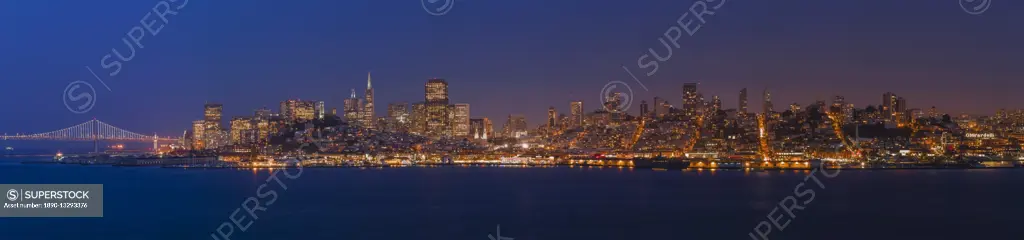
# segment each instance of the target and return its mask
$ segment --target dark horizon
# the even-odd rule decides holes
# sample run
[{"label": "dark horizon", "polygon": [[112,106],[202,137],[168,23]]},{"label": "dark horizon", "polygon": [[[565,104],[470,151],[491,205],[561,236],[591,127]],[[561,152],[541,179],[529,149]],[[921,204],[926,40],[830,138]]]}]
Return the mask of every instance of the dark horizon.
[{"label": "dark horizon", "polygon": [[[124,62],[116,77],[100,65],[100,59],[113,48],[128,51],[121,39],[158,1],[121,1],[97,3],[63,1],[59,3],[17,2],[0,9],[0,30],[12,37],[0,40],[0,78],[5,79],[7,93],[1,96],[8,117],[0,121],[0,132],[42,132],[63,128],[95,118],[140,133],[179,134],[202,116],[203,102],[224,103],[224,118],[249,115],[264,105],[276,111],[279,101],[294,98],[326,101],[328,109],[339,108],[353,87],[362,98],[367,72],[373,72],[377,116],[385,116],[388,103],[423,101],[423,85],[429,77],[447,79],[452,103],[470,103],[472,118],[489,117],[499,128],[508,114],[525,114],[532,128],[542,122],[550,105],[567,115],[569,101],[582,100],[587,111],[599,109],[598,97],[608,81],[624,81],[634,92],[630,113],[638,113],[641,99],[651,102],[656,95],[679,107],[684,82],[698,82],[705,99],[720,95],[724,109],[736,108],[739,89],[747,87],[750,111],[761,111],[761,90],[770,89],[776,111],[796,102],[803,105],[841,95],[858,108],[880,104],[882,94],[890,91],[906,98],[911,108],[937,107],[940,112],[992,115],[999,108],[1016,109],[1014,90],[1023,88],[1020,51],[1024,36],[1014,25],[1022,18],[1011,14],[1023,4],[1009,1],[997,2],[982,15],[967,14],[955,1],[939,2],[921,0],[878,4],[856,1],[783,4],[769,2],[727,1],[692,36],[682,35],[680,45],[651,77],[636,62],[649,48],[664,52],[660,38],[694,2],[661,0],[633,3],[579,1],[458,1],[452,11],[442,16],[429,15],[416,2],[400,1],[308,2],[281,4],[270,1],[250,1],[245,4],[193,1],[173,15],[156,36],[146,35],[133,60]],[[88,81],[96,90],[96,106],[85,114],[71,113],[58,96],[72,81]],[[625,64],[649,90],[645,90],[621,68]],[[96,71],[110,89],[97,81],[86,67]]]}]

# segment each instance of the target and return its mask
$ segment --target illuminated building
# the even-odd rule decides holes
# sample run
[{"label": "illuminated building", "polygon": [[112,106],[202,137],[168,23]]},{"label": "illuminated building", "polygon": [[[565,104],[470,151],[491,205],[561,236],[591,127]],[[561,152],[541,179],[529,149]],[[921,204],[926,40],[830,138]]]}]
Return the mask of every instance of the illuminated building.
[{"label": "illuminated building", "polygon": [[429,79],[425,85],[425,92],[426,124],[425,135],[431,137],[435,138],[452,135],[451,126],[449,122],[449,106],[448,83],[442,79]]},{"label": "illuminated building", "polygon": [[193,122],[193,131],[192,140],[193,140],[192,144],[194,149],[198,150],[205,149],[205,142],[206,136],[205,134],[206,124],[205,120],[197,120]]},{"label": "illuminated building", "polygon": [[718,114],[716,113],[720,110],[722,110],[722,104],[721,100],[719,96],[716,95],[712,97],[711,108],[711,114]]},{"label": "illuminated building", "polygon": [[647,116],[650,112],[649,111],[649,107],[647,103],[647,102],[642,100],[640,104],[640,116],[643,117],[649,117]]},{"label": "illuminated building", "polygon": [[344,104],[343,108],[345,120],[351,124],[362,123],[361,113],[362,109],[361,108],[362,104],[361,99],[358,99],[354,89],[352,89],[350,97],[344,100]]},{"label": "illuminated building", "polygon": [[509,115],[504,127],[504,136],[511,138],[519,138],[526,137],[528,133],[527,123],[525,116],[521,115]]},{"label": "illuminated building", "polygon": [[408,104],[403,102],[397,103],[392,103],[388,105],[388,118],[387,131],[398,132],[405,132],[409,131],[410,117],[408,108]]},{"label": "illuminated building", "polygon": [[470,105],[464,103],[454,104],[452,114],[453,118],[451,122],[453,130],[453,135],[457,137],[466,137],[470,136]]},{"label": "illuminated building", "polygon": [[582,101],[575,101],[570,103],[570,109],[571,115],[570,119],[572,127],[578,127],[584,125],[583,118],[584,120],[584,110]]},{"label": "illuminated building", "polygon": [[745,116],[748,112],[748,105],[747,90],[748,89],[744,88],[740,90],[739,101],[739,115],[741,116]]},{"label": "illuminated building", "polygon": [[337,108],[331,108],[331,115],[336,116],[337,116]]},{"label": "illuminated building", "polygon": [[898,98],[893,92],[887,92],[883,94],[882,105],[879,107],[884,119],[892,119],[895,111],[895,107],[897,104]]},{"label": "illuminated building", "polygon": [[409,130],[412,133],[422,135],[426,134],[426,106],[424,102],[420,102],[412,104],[412,110],[410,115],[410,119]]},{"label": "illuminated building", "polygon": [[763,95],[763,110],[766,115],[771,115],[771,113],[775,111],[774,110],[771,98],[771,92],[766,89],[765,88]]},{"label": "illuminated building", "polygon": [[268,108],[265,107],[255,110],[254,116],[257,118],[264,119],[269,119],[273,114],[271,110]]},{"label": "illuminated building", "polygon": [[489,137],[486,132],[485,129],[484,123],[484,119],[470,119],[470,132],[469,137],[473,139],[481,139],[485,140]]},{"label": "illuminated building", "polygon": [[832,104],[832,109],[835,110],[841,111],[845,104],[845,97],[841,96],[835,96],[835,97]]},{"label": "illuminated building", "polygon": [[365,92],[366,96],[365,95],[366,102],[363,111],[363,126],[369,129],[375,129],[375,121],[376,119],[374,103],[374,91],[372,87],[371,78],[370,72],[368,73],[367,80],[367,88]]},{"label": "illuminated building", "polygon": [[699,102],[697,90],[697,83],[685,83],[683,87],[683,115],[688,118],[692,118],[697,116],[698,111],[698,107]]},{"label": "illuminated building", "polygon": [[292,121],[308,121],[313,120],[316,116],[316,110],[314,101],[293,100],[287,100],[281,103],[281,113],[288,119]]},{"label": "illuminated building", "polygon": [[620,92],[614,92],[607,95],[605,100],[604,107],[606,111],[615,113],[620,111],[620,105],[624,100],[625,96]]},{"label": "illuminated building", "polygon": [[548,110],[547,123],[546,125],[549,131],[556,131],[558,125],[557,112],[553,106],[550,106]]},{"label": "illuminated building", "polygon": [[204,107],[204,120],[206,121],[207,125],[217,129],[222,129],[221,123],[223,108],[223,104],[211,103],[207,103]]},{"label": "illuminated building", "polygon": [[483,118],[484,130],[483,140],[484,139],[486,139],[495,137],[494,134],[493,124],[491,120],[488,118]]},{"label": "illuminated building", "polygon": [[315,114],[317,119],[324,119],[326,113],[325,112],[325,105],[324,101],[317,101],[315,104]]},{"label": "illuminated building", "polygon": [[245,145],[254,144],[257,133],[256,129],[253,123],[253,119],[248,117],[234,117],[231,121],[230,131],[231,133],[231,142],[235,145]]},{"label": "illuminated building", "polygon": [[653,103],[654,105],[653,111],[652,115],[655,117],[661,117],[663,116],[667,113],[661,110],[662,103],[661,105],[662,99],[659,97],[654,97]]}]

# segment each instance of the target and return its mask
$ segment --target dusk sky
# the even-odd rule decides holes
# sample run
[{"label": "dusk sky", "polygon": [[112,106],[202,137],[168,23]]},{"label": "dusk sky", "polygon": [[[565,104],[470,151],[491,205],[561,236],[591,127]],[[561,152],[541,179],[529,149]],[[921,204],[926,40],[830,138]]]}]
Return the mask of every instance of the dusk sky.
[{"label": "dusk sky", "polygon": [[[378,117],[385,115],[388,102],[423,102],[425,80],[435,77],[448,80],[452,103],[470,103],[472,117],[490,117],[499,129],[508,114],[526,114],[531,128],[542,122],[550,105],[567,114],[570,100],[583,100],[588,111],[598,109],[600,91],[610,81],[625,81],[635,93],[631,112],[638,113],[640,101],[659,96],[681,106],[683,82],[699,82],[704,97],[722,96],[724,108],[736,108],[739,89],[749,88],[751,110],[759,112],[762,89],[771,89],[776,110],[842,95],[859,108],[880,103],[882,94],[888,90],[906,98],[911,109],[936,107],[942,112],[989,114],[1000,108],[1024,108],[1020,93],[1024,86],[1024,1],[997,0],[981,15],[967,14],[956,0],[865,1],[861,0],[803,1],[727,0],[693,36],[684,36],[672,55],[652,77],[637,66],[637,59],[651,48],[665,51],[658,39],[694,2],[687,0],[597,1],[591,0],[457,0],[451,11],[441,16],[429,15],[416,0],[191,1],[165,24],[153,15],[161,29],[156,36],[146,34],[132,61],[124,61],[116,77],[99,62],[113,48],[128,52],[122,39],[160,0],[73,1],[69,0],[13,0],[0,2],[0,79],[2,83],[0,132],[42,132],[63,128],[95,118],[140,133],[179,134],[201,117],[204,102],[224,103],[225,120],[265,106],[277,111],[280,101],[291,98],[326,101],[327,108],[340,107],[353,87],[362,98],[368,70],[373,72]],[[86,81],[95,87],[96,106],[86,114],[71,113],[64,104],[64,89],[73,81]],[[623,70],[624,64],[650,89],[646,91]],[[105,80],[110,92],[92,76],[87,66]]]}]

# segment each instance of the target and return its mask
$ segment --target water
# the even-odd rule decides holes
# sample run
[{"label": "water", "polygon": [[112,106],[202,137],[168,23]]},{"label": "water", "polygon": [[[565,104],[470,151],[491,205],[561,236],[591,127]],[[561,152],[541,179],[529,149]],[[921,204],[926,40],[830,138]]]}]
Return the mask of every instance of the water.
[{"label": "water", "polygon": [[[784,198],[794,194],[794,187],[803,181],[810,171],[777,171],[761,173],[736,171],[659,171],[610,168],[445,168],[357,169],[305,169],[296,180],[279,175],[287,190],[271,182],[279,197],[243,232],[237,229],[230,239],[452,239],[485,240],[501,226],[501,235],[519,240],[592,239],[752,239],[747,235]],[[815,174],[826,188],[820,189],[811,181],[805,183],[817,193],[803,211],[797,211],[784,231],[773,229],[769,239],[1017,239],[1021,222],[1024,179],[1024,169],[1007,170],[928,170],[842,171],[834,179]],[[105,184],[105,216],[101,218],[0,218],[3,239],[207,239],[248,197],[257,197],[257,188],[269,178],[269,170],[123,168],[102,166],[20,165],[21,159],[0,159],[0,183],[74,183]]]}]

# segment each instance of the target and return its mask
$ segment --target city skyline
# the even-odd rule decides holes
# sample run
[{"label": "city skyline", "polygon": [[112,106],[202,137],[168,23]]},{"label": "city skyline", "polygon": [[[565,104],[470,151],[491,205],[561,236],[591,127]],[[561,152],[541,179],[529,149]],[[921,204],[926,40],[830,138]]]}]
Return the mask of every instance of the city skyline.
[{"label": "city skyline", "polygon": [[[28,31],[37,27],[54,27],[64,23],[37,19],[55,9],[28,2],[16,13],[2,14],[14,22],[28,23],[24,29],[15,29],[0,61],[12,91],[0,99],[7,103],[36,102],[40,104],[7,104],[11,116],[37,116],[40,120],[9,118],[0,121],[0,132],[41,131],[93,118],[106,119],[140,132],[170,134],[190,128],[193,120],[201,118],[194,107],[211,101],[224,104],[224,118],[251,114],[256,108],[273,107],[285,99],[325,100],[327,108],[340,108],[351,88],[361,88],[365,72],[373,71],[376,116],[384,116],[387,104],[397,102],[418,103],[423,80],[435,77],[448,80],[452,99],[472,105],[471,118],[485,117],[500,122],[510,114],[523,114],[532,128],[545,121],[548,107],[554,106],[559,113],[570,113],[569,101],[584,101],[585,112],[596,110],[600,88],[610,80],[630,83],[635,95],[629,113],[638,114],[640,100],[650,101],[657,96],[679,107],[683,82],[699,82],[703,97],[721,96],[723,109],[737,108],[738,89],[748,88],[750,112],[760,112],[760,90],[770,89],[776,110],[795,102],[802,105],[840,95],[858,107],[880,104],[879,95],[889,91],[908,98],[912,109],[935,106],[945,113],[993,114],[999,108],[1014,109],[1012,89],[1020,89],[1020,73],[1011,69],[1022,57],[1008,54],[1022,36],[1006,26],[1012,7],[994,8],[983,16],[965,15],[957,5],[922,1],[893,3],[879,10],[854,1],[778,6],[768,3],[728,3],[696,36],[686,37],[672,59],[662,63],[658,73],[648,77],[634,65],[637,56],[662,46],[657,37],[689,6],[688,2],[656,1],[621,6],[586,2],[551,2],[547,11],[530,2],[460,4],[460,9],[442,18],[423,16],[419,6],[393,7],[389,4],[356,1],[353,8],[330,6],[337,3],[309,3],[279,6],[255,4],[248,11],[280,8],[323,20],[358,19],[376,24],[354,24],[350,21],[324,21],[308,27],[300,27],[309,20],[296,13],[277,19],[257,19],[242,26],[262,29],[251,32],[231,28],[246,11],[230,10],[224,2],[190,6],[196,11],[175,16],[159,36],[146,38],[136,60],[126,62],[120,76],[106,78],[110,92],[81,67],[111,48],[124,48],[119,39],[149,4],[68,5],[109,15],[91,21],[83,13],[80,30],[63,32],[53,39]],[[90,81],[98,92],[96,107],[84,115],[67,112],[57,93],[72,80]],[[623,11],[612,21],[580,24],[613,9]],[[620,69],[625,63],[650,90],[645,90]],[[520,14],[537,16],[533,19],[507,20]],[[515,10],[513,15],[494,14],[496,9]],[[338,29],[316,35],[320,27]],[[215,15],[202,15],[214,9],[224,10]],[[66,38],[79,40],[74,44],[65,44]],[[319,9],[344,9],[332,13]],[[869,8],[873,17],[863,17]],[[600,31],[605,34],[578,34]]]}]

